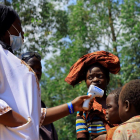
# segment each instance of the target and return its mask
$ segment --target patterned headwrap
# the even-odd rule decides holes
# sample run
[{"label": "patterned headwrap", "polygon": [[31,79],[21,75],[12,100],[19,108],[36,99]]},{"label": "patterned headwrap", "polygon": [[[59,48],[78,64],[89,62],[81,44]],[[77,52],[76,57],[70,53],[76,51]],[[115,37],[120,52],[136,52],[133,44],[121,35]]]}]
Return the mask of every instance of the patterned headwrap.
[{"label": "patterned headwrap", "polygon": [[99,51],[91,53],[90,53],[83,56],[70,68],[70,71],[68,75],[65,79],[65,81],[71,85],[73,85],[73,86],[85,79],[84,74],[86,68],[95,63],[99,63],[100,64],[104,67],[108,69],[110,73],[117,74],[120,70],[120,63],[119,58],[111,53],[104,51]]}]

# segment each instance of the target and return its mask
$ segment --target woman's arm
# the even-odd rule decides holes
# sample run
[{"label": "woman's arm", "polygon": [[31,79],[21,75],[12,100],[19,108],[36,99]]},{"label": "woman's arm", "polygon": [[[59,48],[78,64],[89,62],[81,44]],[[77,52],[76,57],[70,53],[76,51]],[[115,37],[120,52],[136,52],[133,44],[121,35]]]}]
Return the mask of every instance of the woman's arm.
[{"label": "woman's arm", "polygon": [[[68,105],[66,104],[64,104],[62,105],[50,108],[47,108],[47,112],[43,123],[42,125],[46,125],[53,122],[66,116],[70,114],[69,112]],[[84,96],[80,96],[76,98],[71,102],[73,106],[75,112],[76,111],[84,111],[82,107],[84,100],[89,98],[92,96],[85,95]]]},{"label": "woman's arm", "polygon": [[6,113],[2,115],[0,115],[0,124],[2,124],[9,127],[17,127],[22,125],[28,122],[27,121],[24,117],[23,117],[14,111],[12,110],[11,110]]}]

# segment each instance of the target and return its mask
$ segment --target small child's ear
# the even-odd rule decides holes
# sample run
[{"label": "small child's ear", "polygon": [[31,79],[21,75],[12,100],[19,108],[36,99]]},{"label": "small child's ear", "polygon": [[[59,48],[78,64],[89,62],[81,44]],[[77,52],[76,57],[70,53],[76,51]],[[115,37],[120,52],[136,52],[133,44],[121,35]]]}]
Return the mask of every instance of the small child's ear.
[{"label": "small child's ear", "polygon": [[125,102],[125,110],[127,113],[130,109],[130,103],[127,99]]}]

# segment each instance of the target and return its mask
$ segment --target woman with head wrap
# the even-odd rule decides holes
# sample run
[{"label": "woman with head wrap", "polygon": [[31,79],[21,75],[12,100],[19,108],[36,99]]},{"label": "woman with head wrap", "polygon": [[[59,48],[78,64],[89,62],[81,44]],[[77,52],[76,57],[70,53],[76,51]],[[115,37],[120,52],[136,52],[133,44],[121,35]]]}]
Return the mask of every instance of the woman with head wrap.
[{"label": "woman with head wrap", "polygon": [[106,121],[105,117],[106,111],[106,96],[107,84],[108,86],[110,80],[109,73],[110,72],[114,74],[118,73],[120,69],[120,63],[118,57],[108,52],[103,51],[100,51],[96,52],[90,53],[81,57],[70,69],[70,71],[68,75],[65,80],[68,83],[74,86],[83,80],[85,80],[85,82],[87,86],[88,89],[90,85],[94,85],[104,90],[104,94],[102,98],[97,97],[94,99],[93,105],[90,109],[89,111],[83,112],[77,112],[76,125],[77,139],[79,140],[83,140],[94,139],[98,137],[98,136],[103,137],[104,140],[106,136],[101,134],[106,134],[106,131],[112,126]]},{"label": "woman with head wrap", "polygon": [[[0,63],[0,140],[39,140],[39,126],[48,124],[78,110],[80,111],[84,109],[82,109],[82,104],[85,98],[86,100],[90,96],[84,96],[78,97],[68,104],[64,104],[53,108],[45,109],[47,108],[41,108],[41,100],[40,89],[38,79],[36,75],[32,69],[23,61],[19,59],[11,53],[13,50],[17,50],[22,45],[23,39],[23,33],[20,20],[17,14],[14,10],[9,7],[0,4]],[[47,109],[47,113],[46,112]]]}]

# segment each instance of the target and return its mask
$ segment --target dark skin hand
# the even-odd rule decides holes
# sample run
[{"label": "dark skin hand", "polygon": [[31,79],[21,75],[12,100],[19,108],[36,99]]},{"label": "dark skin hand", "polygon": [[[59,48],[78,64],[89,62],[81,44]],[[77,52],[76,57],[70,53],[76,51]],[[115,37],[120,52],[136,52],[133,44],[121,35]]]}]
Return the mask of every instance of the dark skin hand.
[{"label": "dark skin hand", "polygon": [[12,110],[10,110],[10,111],[0,116],[0,124],[2,124],[9,127],[17,127],[27,123],[27,120],[23,117],[14,111]]},{"label": "dark skin hand", "polygon": [[[48,108],[47,111],[45,119],[43,123],[43,125],[46,125],[51,123],[68,115],[69,115],[69,111],[68,106],[67,104],[62,104],[64,105],[55,106],[57,107]],[[84,96],[80,96],[76,98],[72,101],[71,102],[73,106],[75,112],[78,111],[84,111],[82,107],[84,100],[89,98],[92,96],[85,95]],[[90,107],[92,104],[93,103],[89,103]]]}]

